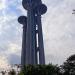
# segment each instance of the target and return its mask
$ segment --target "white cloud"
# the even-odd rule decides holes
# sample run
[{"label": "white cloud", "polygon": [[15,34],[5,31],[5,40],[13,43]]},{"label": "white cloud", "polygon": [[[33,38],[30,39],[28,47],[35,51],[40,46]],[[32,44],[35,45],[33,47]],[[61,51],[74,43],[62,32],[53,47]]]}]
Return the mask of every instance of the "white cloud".
[{"label": "white cloud", "polygon": [[[75,5],[75,0],[44,0],[43,3],[45,3],[47,5],[48,9],[47,13],[42,16],[43,31],[44,37],[45,51],[46,59],[46,63],[53,62],[51,63],[58,64],[62,64],[69,55],[70,57],[70,55],[75,53],[75,24],[75,16],[73,15],[72,14],[72,10],[74,9]],[[11,54],[12,55],[14,55],[12,54],[19,56],[21,51],[22,31],[22,27],[17,21],[18,16],[22,15],[26,15],[26,11],[23,8],[21,4],[21,1],[14,0],[10,1],[12,0],[8,0],[6,2],[6,7],[8,7],[8,8],[4,8],[7,10],[4,10],[3,8],[2,12],[3,10],[2,15],[3,13],[2,17],[0,14],[0,47],[1,51],[0,55],[1,57],[3,53],[4,55],[8,57],[6,58],[5,57],[6,61],[3,63],[5,64],[9,63],[10,59],[8,59],[6,59],[9,58]],[[8,10],[8,9],[9,7],[11,9],[11,11]],[[4,59],[1,59],[0,61],[3,61]],[[12,59],[13,61],[14,59],[14,58]],[[15,63],[17,62],[15,61],[14,61]],[[10,57],[12,58],[13,56]],[[9,1],[9,3],[7,2]]]},{"label": "white cloud", "polygon": [[4,56],[0,56],[0,71],[5,69],[6,70],[10,68],[8,65],[9,65],[9,63],[7,59],[8,58]]},{"label": "white cloud", "polygon": [[5,1],[6,0],[0,0],[0,10],[5,9],[6,8]]},{"label": "white cloud", "polygon": [[21,46],[19,46],[19,45],[14,43],[10,43],[8,46],[8,48],[7,53],[8,51],[10,55],[12,53],[15,54],[20,55]]},{"label": "white cloud", "polygon": [[[46,14],[45,15],[44,17],[43,15],[43,24],[44,40],[45,44],[46,60],[47,64],[49,61],[55,63],[56,64],[57,63],[58,65],[61,61],[63,63],[68,56],[70,56],[70,55],[75,53],[75,48],[74,44],[75,46],[75,41],[74,36],[75,38],[75,32],[74,34],[75,30],[75,24],[74,26],[75,22],[75,18],[73,14],[72,16],[72,11],[75,5],[74,6],[75,2],[74,0],[70,1],[72,0],[66,0],[60,1],[60,3],[59,5],[59,1],[56,0],[58,3],[55,3],[55,0],[52,0],[54,1],[51,6],[50,3],[49,5],[50,1],[48,0],[48,5],[49,3],[48,7],[48,10]],[[50,55],[54,56],[53,60],[51,60],[51,58],[47,58],[48,55],[52,56]],[[56,61],[54,62],[54,60],[53,62],[54,58],[56,58]],[[58,57],[60,57],[59,59],[58,61]],[[61,57],[62,61],[60,59]],[[59,62],[56,62],[57,61]]]}]

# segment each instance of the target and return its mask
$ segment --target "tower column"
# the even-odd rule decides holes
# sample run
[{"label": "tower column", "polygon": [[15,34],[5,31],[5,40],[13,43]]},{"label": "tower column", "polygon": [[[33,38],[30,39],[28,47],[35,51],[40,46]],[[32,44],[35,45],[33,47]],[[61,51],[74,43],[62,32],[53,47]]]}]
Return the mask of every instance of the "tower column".
[{"label": "tower column", "polygon": [[41,15],[38,14],[37,17],[37,19],[38,23],[37,21],[38,25],[38,39],[39,51],[39,64],[45,64],[45,61],[44,50],[43,37],[42,30],[41,19]]},{"label": "tower column", "polygon": [[27,17],[25,16],[21,16],[18,18],[18,22],[23,25],[23,29],[22,40],[22,46],[21,59],[21,64],[24,65],[26,64],[26,38],[27,26]]}]

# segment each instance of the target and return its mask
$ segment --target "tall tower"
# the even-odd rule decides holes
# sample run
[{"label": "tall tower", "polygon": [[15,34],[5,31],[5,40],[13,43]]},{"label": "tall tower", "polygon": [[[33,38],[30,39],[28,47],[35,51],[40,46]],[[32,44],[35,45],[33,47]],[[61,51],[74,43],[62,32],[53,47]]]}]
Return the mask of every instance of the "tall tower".
[{"label": "tall tower", "polygon": [[25,16],[21,16],[18,18],[18,22],[21,24],[23,24],[23,32],[22,47],[21,60],[21,64],[22,66],[26,64],[33,64],[31,65],[38,64],[45,64],[45,58],[44,51],[43,38],[42,29],[41,18],[41,14],[42,16],[45,12],[46,14],[47,8],[44,4],[43,4],[41,0],[23,0],[22,3],[22,4],[25,10],[26,8],[27,12],[27,17]]}]

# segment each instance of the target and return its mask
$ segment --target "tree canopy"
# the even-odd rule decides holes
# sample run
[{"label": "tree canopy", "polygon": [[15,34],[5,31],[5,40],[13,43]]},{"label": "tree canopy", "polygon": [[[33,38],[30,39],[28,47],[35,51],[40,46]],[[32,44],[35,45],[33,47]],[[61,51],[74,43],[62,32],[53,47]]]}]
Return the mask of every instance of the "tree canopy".
[{"label": "tree canopy", "polygon": [[68,57],[65,63],[64,61],[64,65],[63,63],[62,67],[64,70],[64,75],[75,75],[75,55],[71,55],[69,58]]}]

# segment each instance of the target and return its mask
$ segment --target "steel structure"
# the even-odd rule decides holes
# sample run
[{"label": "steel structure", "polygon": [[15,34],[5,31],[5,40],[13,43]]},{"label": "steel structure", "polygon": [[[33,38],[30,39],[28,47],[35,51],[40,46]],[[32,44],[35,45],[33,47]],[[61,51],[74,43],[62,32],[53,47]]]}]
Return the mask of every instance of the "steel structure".
[{"label": "steel structure", "polygon": [[22,47],[21,60],[21,64],[22,66],[28,64],[33,64],[31,65],[40,64],[45,64],[45,59],[44,50],[43,39],[42,28],[41,19],[41,15],[45,14],[47,10],[47,9],[46,5],[43,4],[41,0],[23,0],[22,3],[22,4],[25,10],[26,8],[27,12],[27,17],[25,16],[21,16],[18,18],[18,22],[21,24],[23,24],[23,34]]}]

